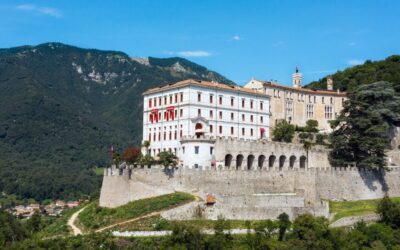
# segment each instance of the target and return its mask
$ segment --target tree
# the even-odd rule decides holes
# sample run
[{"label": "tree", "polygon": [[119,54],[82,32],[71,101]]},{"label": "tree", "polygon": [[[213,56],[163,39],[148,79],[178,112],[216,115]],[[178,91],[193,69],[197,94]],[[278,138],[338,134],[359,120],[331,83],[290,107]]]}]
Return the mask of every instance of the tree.
[{"label": "tree", "polygon": [[150,166],[154,163],[154,159],[151,155],[147,154],[145,155],[140,155],[139,159],[138,161],[141,166]]},{"label": "tree", "polygon": [[146,149],[146,156],[148,153],[148,149],[150,145],[150,141],[146,140],[144,142],[143,140],[143,145]]},{"label": "tree", "polygon": [[294,138],[295,127],[291,124],[290,124],[285,120],[281,120],[283,121],[278,122],[273,130],[272,135],[273,133],[273,139],[276,141],[292,142],[293,136]]},{"label": "tree", "polygon": [[387,82],[379,82],[371,84],[358,86],[355,91],[349,94],[349,99],[344,103],[344,107],[339,117],[332,123],[334,130],[330,137],[332,148],[329,158],[332,166],[345,166],[353,164],[361,168],[386,168],[386,163],[385,152],[389,146],[390,137],[389,128],[400,122],[400,97],[395,91],[392,84]]},{"label": "tree", "polygon": [[291,224],[289,217],[286,213],[283,213],[278,216],[278,221],[279,237],[279,241],[282,241],[284,238],[286,232],[289,228]]},{"label": "tree", "polygon": [[309,119],[311,120],[307,120],[306,123],[305,130],[304,128],[305,132],[307,132],[318,133],[319,129],[318,131],[318,121],[316,120]]},{"label": "tree", "polygon": [[171,152],[167,151],[163,151],[158,154],[160,164],[167,168],[167,167],[171,166],[175,167],[177,164],[177,160],[178,158]]},{"label": "tree", "polygon": [[26,222],[26,226],[28,230],[32,233],[37,232],[41,229],[41,218],[40,214],[36,213],[34,213],[30,219]]},{"label": "tree", "polygon": [[380,221],[392,227],[393,228],[400,228],[400,205],[393,202],[392,202],[388,196],[383,197],[378,204],[377,208],[377,212],[380,216]]},{"label": "tree", "polygon": [[115,163],[116,167],[119,167],[119,164],[121,160],[121,155],[118,153],[114,153],[112,157],[112,161],[114,165]]},{"label": "tree", "polygon": [[121,159],[130,164],[132,164],[136,162],[141,154],[141,150],[139,148],[135,147],[130,147],[126,149],[122,155]]}]

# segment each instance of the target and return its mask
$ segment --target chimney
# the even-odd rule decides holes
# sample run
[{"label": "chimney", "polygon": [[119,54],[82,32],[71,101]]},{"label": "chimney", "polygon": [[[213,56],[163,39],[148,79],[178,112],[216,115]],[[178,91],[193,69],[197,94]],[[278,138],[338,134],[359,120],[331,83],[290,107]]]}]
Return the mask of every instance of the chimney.
[{"label": "chimney", "polygon": [[327,90],[333,90],[333,79],[331,75],[327,76]]}]

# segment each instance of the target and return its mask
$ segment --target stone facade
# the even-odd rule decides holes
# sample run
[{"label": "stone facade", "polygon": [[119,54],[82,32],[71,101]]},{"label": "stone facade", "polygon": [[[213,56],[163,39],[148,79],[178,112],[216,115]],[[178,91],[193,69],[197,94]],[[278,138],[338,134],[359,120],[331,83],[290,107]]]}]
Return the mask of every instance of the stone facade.
[{"label": "stone facade", "polygon": [[301,86],[302,77],[296,68],[296,73],[293,74],[293,87],[291,87],[270,81],[265,81],[252,79],[243,87],[262,92],[271,96],[270,103],[271,107],[270,126],[273,127],[281,120],[285,120],[293,124],[301,126],[305,126],[308,119],[318,120],[319,128],[322,132],[331,132],[329,121],[334,120],[340,113],[343,107],[343,103],[346,99],[346,93],[333,90],[333,79],[328,77],[327,90],[314,90],[303,88]]}]

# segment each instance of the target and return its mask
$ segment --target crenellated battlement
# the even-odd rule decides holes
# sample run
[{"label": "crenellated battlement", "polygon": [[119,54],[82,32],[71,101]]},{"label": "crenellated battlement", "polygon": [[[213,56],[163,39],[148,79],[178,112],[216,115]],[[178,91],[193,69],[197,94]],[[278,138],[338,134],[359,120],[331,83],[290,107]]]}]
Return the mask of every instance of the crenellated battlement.
[{"label": "crenellated battlement", "polygon": [[344,173],[348,172],[369,173],[380,173],[382,174],[395,172],[400,173],[400,166],[394,166],[388,167],[388,170],[378,169],[368,169],[353,167],[325,167],[303,168],[287,168],[283,169],[275,168],[256,168],[248,170],[249,169],[235,169],[209,167],[203,168],[186,168],[184,167],[171,169],[167,169],[163,166],[158,165],[139,167],[131,165],[130,166],[121,164],[121,168],[118,168],[114,165],[104,170],[104,176],[131,176],[137,173],[145,173],[149,174],[154,173],[177,173],[181,174],[190,173],[197,173],[201,172],[211,174],[217,172],[225,172],[229,173],[233,172],[237,172],[241,174],[246,173],[261,173],[265,172],[280,173],[284,174],[287,173],[309,172],[313,173],[317,172],[334,173]]}]

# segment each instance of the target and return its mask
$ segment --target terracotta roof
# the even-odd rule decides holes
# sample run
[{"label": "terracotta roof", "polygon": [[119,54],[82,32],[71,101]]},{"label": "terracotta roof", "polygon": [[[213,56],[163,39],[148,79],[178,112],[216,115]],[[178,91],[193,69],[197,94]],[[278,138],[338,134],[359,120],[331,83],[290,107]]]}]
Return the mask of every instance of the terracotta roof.
[{"label": "terracotta roof", "polygon": [[251,89],[235,85],[229,85],[221,83],[204,81],[202,80],[187,79],[187,80],[180,81],[178,82],[165,85],[159,87],[146,90],[143,94],[144,95],[154,93],[161,91],[173,89],[183,87],[190,85],[194,85],[203,87],[214,88],[236,92],[239,92],[251,94],[264,96],[268,96],[269,97],[270,95]]},{"label": "terracotta roof", "polygon": [[275,83],[269,81],[259,80],[255,80],[261,82],[265,85],[271,86],[271,87],[283,89],[297,92],[301,92],[309,94],[313,94],[330,95],[341,96],[345,96],[348,94],[345,92],[338,92],[334,90],[331,91],[327,90],[316,90],[304,88],[296,88],[283,85]]}]

